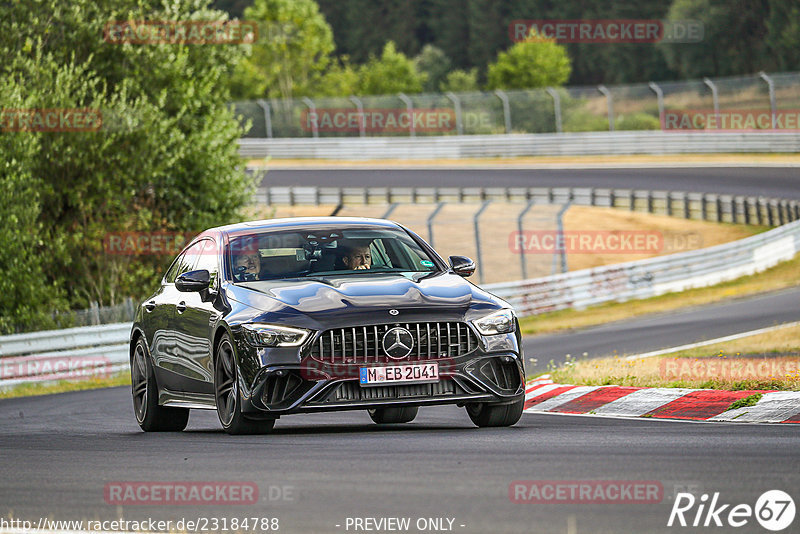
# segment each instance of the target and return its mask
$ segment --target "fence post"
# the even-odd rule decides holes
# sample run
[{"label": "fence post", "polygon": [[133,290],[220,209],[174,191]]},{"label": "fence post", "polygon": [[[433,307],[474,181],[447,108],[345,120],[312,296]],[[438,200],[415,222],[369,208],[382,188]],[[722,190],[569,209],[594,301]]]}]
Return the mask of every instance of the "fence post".
[{"label": "fence post", "polygon": [[772,122],[772,129],[777,129],[777,108],[776,97],[773,80],[763,70],[758,75],[767,83],[769,92]]},{"label": "fence post", "polygon": [[382,216],[381,218],[384,219],[388,219],[388,218],[398,205],[398,203],[392,203],[387,210]]},{"label": "fence post", "polygon": [[405,103],[409,119],[409,133],[410,137],[415,137],[415,129],[413,117],[413,107],[411,99],[402,92],[397,95],[400,100]]},{"label": "fence post", "polygon": [[610,92],[605,85],[599,85],[597,90],[601,93],[606,97],[607,101],[608,115],[609,131],[615,131],[614,123],[613,100],[612,96]]},{"label": "fence post", "polygon": [[493,92],[501,101],[503,106],[505,129],[507,134],[511,134],[512,123],[511,125],[510,107],[508,98],[505,92],[498,89]]},{"label": "fence post", "polygon": [[712,97],[717,128],[718,130],[720,125],[719,106],[718,92],[716,86],[711,79],[706,77],[703,81],[709,87],[712,92]]},{"label": "fence post", "polygon": [[273,134],[271,116],[271,112],[269,104],[266,100],[260,99],[256,101],[263,110],[265,123],[265,127],[267,138],[273,138]]},{"label": "fence post", "polygon": [[305,103],[313,117],[312,126],[312,134],[314,138],[319,138],[319,132],[318,117],[316,113],[316,108],[314,102],[310,98],[306,97],[302,97],[302,101]]},{"label": "fence post", "polygon": [[[534,199],[531,199],[526,206],[520,213],[517,220],[517,223],[519,235],[523,235],[523,220],[528,211],[532,208],[535,202]],[[522,280],[527,280],[527,270],[525,254],[524,249],[520,251],[520,261],[522,276]]]},{"label": "fence post", "polygon": [[561,107],[560,96],[556,90],[551,87],[545,88],[549,95],[553,98],[554,105],[555,127],[557,133],[562,133],[562,122]]},{"label": "fence post", "polygon": [[473,217],[474,233],[476,248],[476,256],[478,267],[480,285],[485,283],[484,274],[484,269],[482,263],[482,256],[480,235],[479,222],[479,218],[484,211],[490,204],[492,200],[485,200]]},{"label": "fence post", "polygon": [[683,198],[684,218],[686,219],[691,219],[690,206],[689,194],[688,192],[684,192]]},{"label": "fence post", "polygon": [[458,135],[463,135],[463,127],[461,107],[460,99],[452,92],[447,92],[446,95],[453,103],[456,117],[456,127]]},{"label": "fence post", "polygon": [[432,248],[434,245],[433,222],[434,219],[445,204],[445,202],[439,202],[433,212],[429,216],[427,220],[429,243]]},{"label": "fence post", "polygon": [[361,100],[355,96],[350,96],[349,98],[356,106],[358,111],[359,123],[359,137],[365,137],[365,118],[363,108],[363,104]]},{"label": "fence post", "polygon": [[657,97],[658,106],[659,114],[659,120],[663,129],[664,127],[664,111],[665,113],[664,104],[664,97],[663,92],[659,85],[654,82],[649,82],[649,86],[652,91],[654,91]]},{"label": "fence post", "polygon": [[[557,252],[560,259],[560,272],[563,273],[567,272],[567,265],[566,248],[564,238],[563,216],[572,204],[573,198],[571,194],[568,200],[559,211],[557,215],[557,236],[556,245],[561,247]],[[555,274],[556,261],[557,257],[554,253],[552,263],[551,274]]]}]

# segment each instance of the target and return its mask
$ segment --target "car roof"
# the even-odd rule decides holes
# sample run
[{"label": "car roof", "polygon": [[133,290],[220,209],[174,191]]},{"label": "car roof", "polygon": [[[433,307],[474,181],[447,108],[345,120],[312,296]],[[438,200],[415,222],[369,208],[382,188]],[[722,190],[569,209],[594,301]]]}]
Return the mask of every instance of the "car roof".
[{"label": "car roof", "polygon": [[312,228],[316,226],[346,226],[351,225],[390,228],[400,228],[398,224],[389,220],[363,217],[294,217],[292,218],[281,218],[242,222],[210,229],[203,233],[217,231],[229,234],[272,229]]}]

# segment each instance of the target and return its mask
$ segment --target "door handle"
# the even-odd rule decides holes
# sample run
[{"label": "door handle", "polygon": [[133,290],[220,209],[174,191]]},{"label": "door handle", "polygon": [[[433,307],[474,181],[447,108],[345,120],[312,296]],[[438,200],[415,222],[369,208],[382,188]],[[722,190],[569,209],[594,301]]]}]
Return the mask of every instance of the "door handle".
[{"label": "door handle", "polygon": [[144,305],[145,310],[149,312],[153,311],[155,309],[156,305],[155,300],[147,301]]},{"label": "door handle", "polygon": [[181,301],[181,302],[177,304],[176,308],[178,312],[178,313],[182,313],[185,311],[187,306],[186,305],[185,301]]}]

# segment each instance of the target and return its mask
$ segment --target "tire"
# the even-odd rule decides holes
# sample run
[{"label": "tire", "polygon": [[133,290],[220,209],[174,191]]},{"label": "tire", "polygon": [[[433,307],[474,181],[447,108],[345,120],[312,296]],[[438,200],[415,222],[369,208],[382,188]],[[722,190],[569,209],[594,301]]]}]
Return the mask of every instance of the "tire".
[{"label": "tire", "polygon": [[518,401],[510,404],[498,405],[493,405],[485,403],[478,403],[468,404],[466,408],[469,416],[473,423],[479,427],[504,427],[511,426],[518,422],[521,417],[524,406],[524,398]]},{"label": "tire", "polygon": [[414,406],[408,407],[396,407],[372,409],[368,410],[369,415],[374,422],[378,424],[392,424],[407,423],[413,421],[418,413],[418,407]]},{"label": "tire", "polygon": [[165,407],[158,404],[158,390],[153,367],[144,339],[140,337],[137,341],[131,361],[131,378],[134,413],[141,429],[146,432],[154,432],[167,431],[178,432],[184,430],[187,425],[190,411],[188,408]]},{"label": "tire", "polygon": [[235,360],[234,350],[228,334],[224,334],[217,345],[214,361],[214,385],[217,413],[221,424],[226,433],[233,435],[241,435],[264,434],[271,431],[275,423],[275,419],[261,420],[246,419],[241,410],[241,401],[239,393],[238,376],[238,367]]}]

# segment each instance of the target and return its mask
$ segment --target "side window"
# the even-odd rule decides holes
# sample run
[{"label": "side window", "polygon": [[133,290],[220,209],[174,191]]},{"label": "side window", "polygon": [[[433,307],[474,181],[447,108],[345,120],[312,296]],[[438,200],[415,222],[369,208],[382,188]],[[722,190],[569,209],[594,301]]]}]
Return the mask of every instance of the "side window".
[{"label": "side window", "polygon": [[193,269],[200,256],[200,250],[202,247],[201,241],[193,245],[188,249],[183,252],[173,264],[165,276],[165,283],[174,283],[177,276]]},{"label": "side window", "polygon": [[165,275],[164,280],[165,283],[174,283],[177,277],[180,266],[182,264],[184,253],[181,253],[175,261],[174,261]]},{"label": "side window", "polygon": [[209,270],[211,281],[211,287],[215,287],[218,273],[218,256],[216,244],[212,239],[205,239],[197,243],[199,244],[199,258],[193,270]]}]

